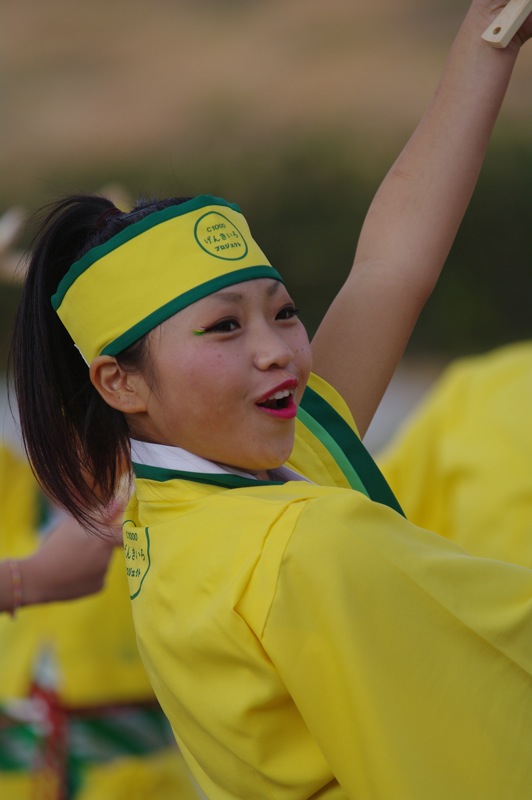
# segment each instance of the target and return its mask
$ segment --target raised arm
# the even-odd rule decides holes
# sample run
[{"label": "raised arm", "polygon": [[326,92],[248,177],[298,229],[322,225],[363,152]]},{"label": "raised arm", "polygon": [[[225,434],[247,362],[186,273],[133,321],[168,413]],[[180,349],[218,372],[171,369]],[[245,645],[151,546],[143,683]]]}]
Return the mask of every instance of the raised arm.
[{"label": "raised arm", "polygon": [[473,192],[493,128],[521,45],[532,33],[532,19],[528,19],[506,49],[496,49],[482,39],[482,35],[501,9],[501,3],[494,0],[474,0],[455,40],[434,97],[413,135],[385,178],[372,203],[363,226],[351,272],[327,313],[313,341],[314,370],[340,390],[349,405],[360,431],[364,435],[408,341],[416,321],[438,278]]}]

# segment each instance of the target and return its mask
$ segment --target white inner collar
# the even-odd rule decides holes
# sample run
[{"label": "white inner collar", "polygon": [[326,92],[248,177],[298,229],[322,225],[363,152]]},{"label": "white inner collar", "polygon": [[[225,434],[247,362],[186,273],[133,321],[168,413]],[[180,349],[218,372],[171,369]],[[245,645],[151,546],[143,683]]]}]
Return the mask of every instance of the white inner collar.
[{"label": "white inner collar", "polygon": [[[166,469],[209,474],[231,474],[250,479],[257,479],[255,475],[226,466],[221,465],[198,456],[178,447],[145,442],[131,439],[131,453],[132,461],[138,464]],[[267,471],[271,480],[284,482],[291,481],[308,481],[308,479],[286,466],[282,466],[276,469]]]}]

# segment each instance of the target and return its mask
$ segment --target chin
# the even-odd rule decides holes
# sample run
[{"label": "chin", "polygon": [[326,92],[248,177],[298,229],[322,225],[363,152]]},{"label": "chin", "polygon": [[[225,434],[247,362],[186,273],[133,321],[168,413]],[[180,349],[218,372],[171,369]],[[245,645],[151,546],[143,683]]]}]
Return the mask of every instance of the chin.
[{"label": "chin", "polygon": [[291,454],[293,447],[293,443],[290,447],[280,453],[273,454],[270,458],[263,460],[261,466],[257,469],[265,470],[269,470],[276,469],[283,466],[289,458]]},{"label": "chin", "polygon": [[239,466],[233,465],[235,468],[245,472],[248,472],[254,475],[276,469],[284,465],[290,454],[290,453],[285,457],[278,455],[265,456],[258,461],[248,462],[246,465],[242,464]]},{"label": "chin", "polygon": [[291,436],[287,441],[282,443],[278,442],[274,448],[257,448],[257,452],[253,453],[253,458],[247,459],[238,459],[240,465],[229,460],[218,460],[218,463],[232,464],[233,467],[254,474],[270,470],[276,469],[284,465],[289,458],[292,452],[294,444],[294,436]]}]

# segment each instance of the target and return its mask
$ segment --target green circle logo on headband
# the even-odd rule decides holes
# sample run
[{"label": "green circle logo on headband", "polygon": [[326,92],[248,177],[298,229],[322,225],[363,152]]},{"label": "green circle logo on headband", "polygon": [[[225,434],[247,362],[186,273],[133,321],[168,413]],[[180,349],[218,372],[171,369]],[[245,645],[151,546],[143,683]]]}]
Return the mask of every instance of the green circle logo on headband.
[{"label": "green circle logo on headband", "polygon": [[244,281],[265,277],[282,280],[253,239],[246,220],[237,206],[219,198],[200,196],[184,203],[153,212],[87,253],[68,270],[52,299],[52,304],[88,364],[99,354],[117,355],[166,319],[192,303],[227,286]]},{"label": "green circle logo on headband", "polygon": [[225,216],[217,212],[211,211],[202,216],[196,223],[194,232],[197,241],[201,248],[211,255],[222,259],[234,261],[244,258],[248,252],[248,246],[244,237],[235,225]]}]

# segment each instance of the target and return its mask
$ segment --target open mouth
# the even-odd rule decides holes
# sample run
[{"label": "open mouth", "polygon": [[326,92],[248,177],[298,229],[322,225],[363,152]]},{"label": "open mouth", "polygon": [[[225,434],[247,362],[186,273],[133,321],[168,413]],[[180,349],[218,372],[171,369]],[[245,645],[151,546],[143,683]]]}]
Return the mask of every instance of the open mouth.
[{"label": "open mouth", "polygon": [[276,410],[282,410],[291,407],[293,400],[294,391],[290,389],[285,389],[274,393],[273,395],[262,402],[257,404],[261,407]]}]

